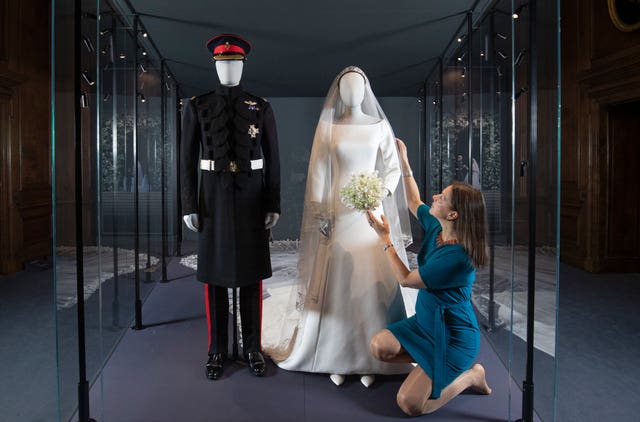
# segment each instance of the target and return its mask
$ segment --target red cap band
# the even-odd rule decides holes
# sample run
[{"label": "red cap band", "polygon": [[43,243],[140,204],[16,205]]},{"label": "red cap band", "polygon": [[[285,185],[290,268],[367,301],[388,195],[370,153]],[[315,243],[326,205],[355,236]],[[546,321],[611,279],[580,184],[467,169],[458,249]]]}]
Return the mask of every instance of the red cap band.
[{"label": "red cap band", "polygon": [[244,55],[245,55],[245,50],[239,46],[227,44],[221,44],[223,45],[219,45],[214,48],[213,53],[215,55],[226,53],[238,53]]}]

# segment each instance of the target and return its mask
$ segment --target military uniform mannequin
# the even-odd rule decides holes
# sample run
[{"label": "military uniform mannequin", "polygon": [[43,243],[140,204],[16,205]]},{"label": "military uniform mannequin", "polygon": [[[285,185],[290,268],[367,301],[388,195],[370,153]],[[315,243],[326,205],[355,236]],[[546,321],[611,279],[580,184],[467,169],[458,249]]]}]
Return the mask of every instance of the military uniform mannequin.
[{"label": "military uniform mannequin", "polygon": [[[244,356],[252,373],[261,377],[266,367],[261,351],[261,321],[262,279],[272,276],[268,243],[269,231],[278,221],[280,209],[280,175],[277,137],[274,117],[269,102],[245,92],[240,85],[244,61],[251,45],[245,40],[235,35],[223,34],[212,38],[206,43],[215,60],[217,73],[221,84],[215,91],[193,98],[185,104],[183,113],[181,159],[183,218],[187,227],[199,233],[197,279],[205,284],[205,297],[209,335],[209,356],[206,366],[206,377],[215,380],[220,377],[227,357],[229,301],[227,289],[239,287]],[[198,169],[200,169],[200,182],[198,185]]]}]

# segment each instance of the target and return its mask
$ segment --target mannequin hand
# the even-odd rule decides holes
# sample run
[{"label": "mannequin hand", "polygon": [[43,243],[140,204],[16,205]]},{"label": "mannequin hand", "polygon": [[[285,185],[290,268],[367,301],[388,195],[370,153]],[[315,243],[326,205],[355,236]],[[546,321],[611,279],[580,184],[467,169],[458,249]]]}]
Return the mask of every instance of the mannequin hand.
[{"label": "mannequin hand", "polygon": [[332,230],[330,219],[321,217],[319,220],[319,229],[322,234],[323,235],[327,238],[329,238],[331,234],[331,230]]},{"label": "mannequin hand", "polygon": [[367,210],[367,219],[371,227],[375,230],[379,237],[383,238],[390,234],[390,229],[389,224],[384,215],[381,215],[381,219],[379,219],[369,210]]},{"label": "mannequin hand", "polygon": [[280,214],[272,212],[267,212],[265,218],[265,230],[268,230],[274,227],[277,223],[279,219]]},{"label": "mannequin hand", "polygon": [[199,226],[199,221],[198,214],[196,213],[191,213],[193,214],[188,214],[183,216],[183,222],[184,220],[186,226],[191,230],[195,232],[198,232]]}]

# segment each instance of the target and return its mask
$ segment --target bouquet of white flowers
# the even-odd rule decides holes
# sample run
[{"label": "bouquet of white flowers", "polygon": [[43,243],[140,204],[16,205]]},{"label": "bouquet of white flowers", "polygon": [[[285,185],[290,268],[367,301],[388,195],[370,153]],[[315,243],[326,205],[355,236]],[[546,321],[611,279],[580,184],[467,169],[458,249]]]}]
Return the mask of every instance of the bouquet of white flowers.
[{"label": "bouquet of white flowers", "polygon": [[380,205],[382,200],[386,195],[384,184],[382,179],[378,175],[378,171],[369,173],[365,172],[351,175],[350,182],[343,187],[340,192],[340,197],[343,204],[348,208],[363,211],[377,209]]}]

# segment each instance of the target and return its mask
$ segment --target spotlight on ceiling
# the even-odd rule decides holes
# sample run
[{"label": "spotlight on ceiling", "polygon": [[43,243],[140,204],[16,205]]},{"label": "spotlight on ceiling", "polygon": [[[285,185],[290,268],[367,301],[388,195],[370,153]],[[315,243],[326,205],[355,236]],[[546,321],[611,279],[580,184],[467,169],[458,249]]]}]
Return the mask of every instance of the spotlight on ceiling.
[{"label": "spotlight on ceiling", "polygon": [[83,35],[82,37],[82,41],[84,45],[88,52],[95,52],[95,50],[94,46],[91,41],[87,36]]},{"label": "spotlight on ceiling", "polygon": [[92,86],[96,83],[95,82],[91,77],[88,71],[84,70],[81,74],[81,75],[84,80],[88,85]]},{"label": "spotlight on ceiling", "polygon": [[521,15],[524,8],[528,6],[528,3],[524,3],[515,10],[512,16],[513,19],[519,19],[519,18]]},{"label": "spotlight on ceiling", "polygon": [[80,96],[80,104],[82,108],[88,108],[88,106],[89,106],[87,93],[84,91],[83,90]]}]

